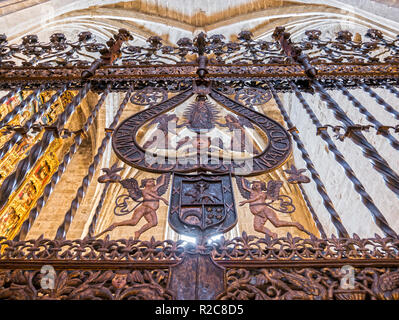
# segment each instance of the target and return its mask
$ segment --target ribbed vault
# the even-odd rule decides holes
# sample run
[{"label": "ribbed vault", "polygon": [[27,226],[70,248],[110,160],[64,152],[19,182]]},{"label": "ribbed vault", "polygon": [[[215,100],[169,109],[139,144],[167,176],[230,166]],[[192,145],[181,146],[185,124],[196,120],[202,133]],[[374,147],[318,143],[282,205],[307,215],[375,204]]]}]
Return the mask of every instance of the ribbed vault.
[{"label": "ribbed vault", "polygon": [[308,28],[332,29],[359,28],[378,28],[393,38],[398,32],[399,24],[393,19],[399,12],[399,4],[395,1],[357,1],[353,0],[339,1],[321,1],[243,0],[213,1],[207,0],[183,2],[178,0],[159,1],[155,0],[113,1],[78,1],[74,0],[64,1],[53,0],[47,1],[28,0],[16,2],[3,0],[0,9],[2,22],[11,40],[33,32],[45,38],[55,32],[63,32],[69,35],[75,35],[82,30],[88,30],[94,33],[98,38],[107,39],[120,28],[126,28],[135,35],[136,42],[144,42],[149,36],[156,35],[161,36],[166,42],[175,43],[180,37],[189,37],[203,30],[209,34],[221,33],[228,37],[236,34],[243,30],[251,30],[256,37],[270,36],[276,25],[286,26],[294,38]]}]

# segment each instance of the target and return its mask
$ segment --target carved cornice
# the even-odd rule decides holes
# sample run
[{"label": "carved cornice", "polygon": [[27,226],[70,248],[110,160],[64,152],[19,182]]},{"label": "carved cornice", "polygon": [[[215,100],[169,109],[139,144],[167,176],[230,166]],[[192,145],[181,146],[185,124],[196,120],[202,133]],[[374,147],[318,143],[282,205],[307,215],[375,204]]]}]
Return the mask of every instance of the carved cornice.
[{"label": "carved cornice", "polygon": [[[99,68],[94,76],[89,79],[94,82],[110,81],[114,83],[114,89],[128,81],[171,80],[193,80],[198,78],[196,65],[163,65],[161,66],[142,66],[138,67],[110,66]],[[298,64],[279,65],[275,64],[253,65],[213,65],[209,64],[206,78],[210,80],[282,80],[290,79],[295,80],[301,79],[305,80],[307,77],[302,66]],[[0,68],[0,87],[6,89],[22,83],[26,84],[28,88],[34,88],[45,82],[50,82],[56,86],[64,83],[73,82],[77,88],[84,79],[80,76],[82,72],[89,69],[76,67],[66,68],[47,68],[32,67],[28,68]],[[316,78],[325,80],[340,79],[355,80],[394,79],[399,77],[399,63],[375,64],[341,64],[326,63],[313,65],[319,70]]]},{"label": "carved cornice", "polygon": [[224,265],[234,265],[241,264],[247,266],[251,264],[258,267],[263,265],[274,266],[324,265],[330,265],[354,264],[363,266],[376,265],[398,266],[399,262],[399,253],[397,249],[399,245],[399,239],[378,237],[372,238],[360,238],[356,235],[352,238],[338,238],[320,239],[316,238],[308,239],[293,237],[289,234],[285,237],[275,238],[268,237],[264,238],[248,235],[244,232],[242,236],[229,240],[223,238],[219,241],[204,246],[188,244],[184,241],[174,241],[168,240],[158,241],[153,238],[149,241],[128,239],[110,240],[108,236],[104,239],[87,238],[76,240],[53,240],[41,238],[22,241],[7,240],[0,237],[0,269],[5,262],[32,263],[57,262],[59,265],[63,261],[78,265],[84,262],[98,263],[107,265],[111,261],[121,263],[133,263],[156,262],[169,264],[180,261],[185,254],[211,254],[215,260]]},{"label": "carved cornice", "polygon": [[[180,281],[193,282],[183,299],[199,299],[194,293],[198,284],[191,280],[197,275],[207,281],[206,289],[207,298],[226,300],[234,299],[281,300],[301,299],[334,300],[399,300],[398,283],[399,254],[397,250],[399,239],[377,237],[362,239],[355,235],[351,238],[310,239],[294,238],[290,235],[282,238],[259,238],[243,233],[242,237],[218,242],[204,246],[197,246],[178,241],[143,241],[130,239],[112,240],[108,238],[100,240],[86,238],[82,240],[52,240],[40,238],[35,240],[19,241],[0,239],[0,299],[28,300],[37,299],[71,300],[76,299],[105,299],[109,300],[132,299],[181,299]],[[351,269],[354,279],[349,288],[343,284],[343,267]],[[213,269],[204,271],[194,264],[207,258]],[[43,287],[43,280],[52,278],[53,288]],[[210,291],[209,283],[215,285]]]}]

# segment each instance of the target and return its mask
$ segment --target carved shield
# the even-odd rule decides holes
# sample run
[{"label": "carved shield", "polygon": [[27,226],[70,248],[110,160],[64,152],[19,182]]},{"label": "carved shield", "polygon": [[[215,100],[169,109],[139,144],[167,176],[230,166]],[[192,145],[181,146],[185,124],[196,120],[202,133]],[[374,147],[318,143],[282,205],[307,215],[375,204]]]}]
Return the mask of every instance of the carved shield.
[{"label": "carved shield", "polygon": [[174,230],[179,233],[195,237],[202,237],[207,238],[213,235],[226,232],[232,228],[237,223],[237,218],[230,174],[209,175],[205,174],[195,175],[186,175],[174,173],[169,210],[169,223]]}]

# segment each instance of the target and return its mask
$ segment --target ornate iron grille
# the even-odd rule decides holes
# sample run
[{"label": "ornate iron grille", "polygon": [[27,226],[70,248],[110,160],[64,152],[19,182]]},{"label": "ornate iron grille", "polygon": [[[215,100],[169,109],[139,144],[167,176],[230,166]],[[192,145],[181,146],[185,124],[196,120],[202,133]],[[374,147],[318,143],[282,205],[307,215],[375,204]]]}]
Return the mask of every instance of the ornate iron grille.
[{"label": "ornate iron grille", "polygon": [[[398,98],[399,40],[385,39],[379,30],[369,30],[363,41],[346,31],[338,33],[335,39],[324,40],[319,30],[309,30],[302,41],[293,44],[288,33],[281,27],[275,30],[272,41],[254,40],[250,32],[241,31],[236,42],[228,41],[221,35],[208,36],[202,33],[193,39],[183,38],[174,46],[165,46],[159,37],[149,37],[147,47],[131,46],[132,35],[123,29],[105,44],[97,43],[89,32],[82,32],[75,42],[67,40],[63,34],[54,34],[48,43],[41,43],[35,35],[25,36],[20,44],[8,44],[6,36],[0,36],[0,89],[7,92],[0,100],[1,106],[16,95],[25,93],[17,104],[9,108],[0,118],[1,138],[0,159],[30,134],[41,135],[2,177],[0,191],[0,210],[4,210],[51,145],[73,135],[74,140],[58,165],[47,164],[49,172],[39,197],[29,208],[12,236],[0,237],[0,299],[376,299],[399,299],[398,235],[365,187],[357,173],[337,146],[337,142],[352,141],[382,179],[387,192],[399,195],[398,167],[393,167],[363,133],[370,131],[385,138],[392,148],[398,150],[398,126],[379,122],[369,107],[357,99],[352,90],[361,90],[397,120],[399,110],[377,94],[376,88],[383,88]],[[164,125],[174,123],[174,128],[186,127],[197,135],[180,143],[179,148],[189,142],[194,149],[194,161],[203,147],[223,150],[223,141],[202,140],[200,134],[211,130],[217,125],[233,132],[234,127],[244,129],[231,139],[239,139],[246,128],[261,131],[269,145],[257,150],[238,143],[238,151],[251,154],[251,169],[242,171],[244,164],[236,159],[226,164],[221,157],[214,163],[198,162],[194,165],[168,159],[163,164],[148,164],[145,150],[158,141],[155,137],[141,145],[136,138],[141,126],[150,121],[164,134],[170,129]],[[61,224],[57,228],[55,239],[26,239],[28,233],[96,118],[108,95],[114,92],[125,94]],[[326,187],[330,182],[323,179],[288,109],[289,105],[281,98],[285,94],[298,98],[302,116],[310,119],[314,136],[320,138],[350,181],[361,203],[365,206],[382,236],[362,238],[355,234],[351,236]],[[98,182],[105,185],[85,239],[66,240],[72,220],[85,196],[105,150],[111,139],[114,151],[122,161],[141,170],[158,173],[158,179],[143,179],[140,187],[136,179],[122,179],[117,163],[104,171]],[[310,177],[294,166],[287,170],[289,183],[298,186],[318,234],[311,233],[297,222],[283,223],[272,212],[292,213],[296,209],[290,197],[279,193],[282,181],[272,181],[267,185],[257,180],[249,181],[251,176],[274,171],[287,161],[293,147],[303,160]],[[129,192],[117,198],[114,214],[121,215],[132,213],[126,202],[132,200],[139,202],[133,210],[148,217],[148,227],[136,231],[134,239],[96,239],[119,225],[115,224],[96,235],[98,221],[107,192],[112,184],[120,184]],[[142,241],[139,236],[156,224],[156,211],[161,200],[169,205],[169,224],[178,233],[198,236],[199,245],[191,245],[182,240]],[[247,205],[254,216],[254,229],[266,235],[262,238],[243,233],[241,237],[208,242],[210,237],[228,231],[238,223],[233,185],[245,199],[240,205]],[[66,124],[90,90],[100,96],[79,131],[67,130]],[[304,188],[308,182],[314,185],[338,237],[327,235],[314,204]],[[305,98],[305,94],[318,95],[337,121],[323,124],[312,106]],[[332,96],[332,92],[340,92],[367,119],[368,123],[356,123]],[[278,237],[264,226],[267,218],[277,227],[293,226],[310,237]],[[285,126],[256,110],[270,99],[274,101]],[[12,122],[36,99],[47,92],[51,94],[22,121]],[[129,101],[146,107],[121,123],[121,117]],[[349,265],[356,276],[353,286],[343,286],[343,267]],[[40,271],[43,265],[51,265],[54,271],[51,288],[42,285],[47,274]],[[181,124],[171,110],[196,97],[186,109]],[[70,91],[77,91],[57,113],[51,107]],[[215,101],[229,110],[224,122],[217,121],[218,112]],[[163,196],[170,185],[172,195],[169,202]]]}]

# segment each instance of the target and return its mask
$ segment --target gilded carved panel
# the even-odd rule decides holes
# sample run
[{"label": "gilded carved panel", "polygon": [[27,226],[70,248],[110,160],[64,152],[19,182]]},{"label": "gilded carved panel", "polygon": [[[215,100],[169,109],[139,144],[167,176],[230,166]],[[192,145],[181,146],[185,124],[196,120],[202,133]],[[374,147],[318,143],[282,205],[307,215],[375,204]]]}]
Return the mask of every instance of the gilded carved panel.
[{"label": "gilded carved panel", "polygon": [[33,207],[36,201],[43,191],[45,186],[57,168],[59,163],[55,155],[56,152],[61,145],[61,139],[56,139],[50,145],[46,152],[37,163],[27,176],[24,182],[21,186],[11,197],[8,203],[9,203],[0,213],[0,236],[12,238],[23,222],[25,220],[26,216]]},{"label": "gilded carved panel", "polygon": [[[35,166],[30,171],[26,177],[23,184],[12,194],[7,205],[0,212],[0,236],[4,236],[9,238],[14,236],[30,211],[34,206],[52,175],[57,169],[59,162],[56,156],[57,152],[63,144],[62,139],[55,139],[49,146],[43,156],[37,161]],[[7,176],[14,171],[19,161],[26,157],[34,144],[40,140],[44,133],[44,129],[38,132],[33,130],[26,133],[0,160],[0,184]],[[39,101],[35,100],[27,106],[21,114],[17,115],[7,124],[11,126],[22,126],[42,104],[46,103],[51,98],[52,92],[46,91],[40,94]],[[44,125],[51,125],[69,102],[72,101],[74,94],[67,91],[56,101],[40,120],[40,123]],[[28,93],[23,93],[15,96],[2,106],[1,113],[3,117],[16,106],[21,103]],[[10,134],[4,134],[0,136],[0,142],[5,143],[12,135],[12,130]]]}]

